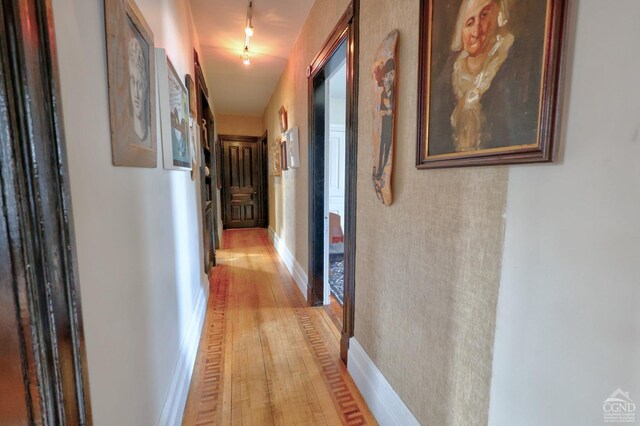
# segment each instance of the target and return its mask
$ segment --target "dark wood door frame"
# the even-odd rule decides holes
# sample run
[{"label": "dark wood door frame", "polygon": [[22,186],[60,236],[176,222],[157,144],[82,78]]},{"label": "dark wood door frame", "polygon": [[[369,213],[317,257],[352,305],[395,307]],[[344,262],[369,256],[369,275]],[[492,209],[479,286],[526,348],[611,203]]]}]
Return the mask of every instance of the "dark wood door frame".
[{"label": "dark wood door frame", "polygon": [[[194,50],[195,89],[197,112],[196,120],[200,126],[201,152],[200,172],[201,198],[203,229],[204,265],[204,270],[207,275],[211,274],[211,269],[216,266],[216,255],[215,251],[219,246],[218,217],[216,175],[215,170],[217,166],[213,150],[214,146],[215,123],[208,99],[208,90],[201,67],[198,53]],[[207,167],[209,171],[209,176],[205,172]],[[208,142],[208,147],[204,142]]]},{"label": "dark wood door frame", "polygon": [[261,189],[259,202],[260,206],[259,227],[263,228],[267,228],[269,223],[269,208],[268,171],[269,167],[268,162],[268,154],[269,150],[268,141],[268,132],[265,132],[259,142],[260,146],[259,151],[260,152],[259,159],[259,169],[261,173]]},{"label": "dark wood door frame", "polygon": [[309,263],[307,297],[310,306],[320,306],[324,300],[324,201],[325,111],[323,86],[324,82],[324,68],[342,43],[346,40],[347,62],[346,141],[345,239],[344,250],[344,283],[343,328],[341,332],[341,358],[346,365],[349,340],[354,334],[355,269],[356,237],[357,129],[358,67],[358,34],[359,0],[353,0],[320,51],[307,70],[309,99],[309,165]]},{"label": "dark wood door frame", "polygon": [[[226,143],[241,142],[255,144],[256,148],[257,183],[255,183],[257,204],[256,213],[257,211],[256,226],[261,227],[268,227],[268,211],[266,206],[268,201],[267,174],[268,163],[266,162],[266,158],[268,146],[265,142],[266,140],[266,133],[261,137],[230,135],[219,135],[219,139],[222,151],[224,152]],[[225,154],[222,155],[223,161],[221,166],[222,174],[222,197],[223,225],[226,230],[229,221],[227,205],[228,199],[227,189],[228,180],[226,167],[229,166],[224,162]]]},{"label": "dark wood door frame", "polygon": [[92,422],[77,272],[77,263],[61,106],[51,0],[0,0],[0,136],[0,324],[3,355],[0,359],[1,384],[3,399],[0,403],[0,424],[61,424],[86,425]]}]

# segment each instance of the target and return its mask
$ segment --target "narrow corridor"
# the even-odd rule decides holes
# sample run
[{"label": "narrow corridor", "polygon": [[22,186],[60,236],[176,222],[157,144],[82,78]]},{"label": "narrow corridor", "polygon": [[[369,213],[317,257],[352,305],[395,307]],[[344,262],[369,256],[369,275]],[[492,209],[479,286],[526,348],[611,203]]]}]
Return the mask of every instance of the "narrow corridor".
[{"label": "narrow corridor", "polygon": [[292,278],[270,243],[265,229],[225,231],[223,249],[218,252],[219,264],[212,274],[209,303],[184,418],[184,425],[260,425],[283,424],[353,425],[376,424],[374,419],[339,357],[339,333],[324,309],[307,307]]}]

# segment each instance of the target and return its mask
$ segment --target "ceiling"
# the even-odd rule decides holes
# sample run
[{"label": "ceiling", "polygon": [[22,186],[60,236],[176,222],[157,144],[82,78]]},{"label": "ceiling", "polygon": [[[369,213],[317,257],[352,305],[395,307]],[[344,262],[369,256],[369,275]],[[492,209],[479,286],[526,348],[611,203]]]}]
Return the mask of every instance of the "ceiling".
[{"label": "ceiling", "polygon": [[249,66],[243,65],[241,56],[244,48],[244,31],[248,1],[238,0],[190,0],[195,24],[201,47],[199,54],[204,69],[209,91],[217,114],[261,116],[278,82],[294,44],[313,4],[313,0],[253,0],[253,16],[254,36],[250,39],[251,62]]}]

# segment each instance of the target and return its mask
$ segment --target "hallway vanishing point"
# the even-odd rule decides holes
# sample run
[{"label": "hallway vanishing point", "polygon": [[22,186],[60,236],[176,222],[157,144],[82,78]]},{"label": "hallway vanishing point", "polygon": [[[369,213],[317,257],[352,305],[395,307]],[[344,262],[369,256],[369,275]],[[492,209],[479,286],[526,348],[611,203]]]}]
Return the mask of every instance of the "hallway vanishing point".
[{"label": "hallway vanishing point", "polygon": [[339,356],[339,333],[323,308],[311,308],[307,306],[288,271],[276,253],[265,230],[261,229],[225,231],[223,249],[217,252],[219,264],[211,273],[209,302],[184,418],[184,425],[372,425],[376,423]]}]

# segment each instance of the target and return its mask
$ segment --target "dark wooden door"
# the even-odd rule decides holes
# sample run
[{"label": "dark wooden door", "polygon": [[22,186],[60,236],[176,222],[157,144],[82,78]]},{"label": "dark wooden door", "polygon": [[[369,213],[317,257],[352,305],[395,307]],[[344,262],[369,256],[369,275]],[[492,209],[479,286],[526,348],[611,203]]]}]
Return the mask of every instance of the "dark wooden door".
[{"label": "dark wooden door", "polygon": [[259,223],[260,210],[261,174],[259,170],[259,138],[233,137],[221,137],[223,149],[223,166],[224,224],[224,228],[238,228],[257,227]]}]

